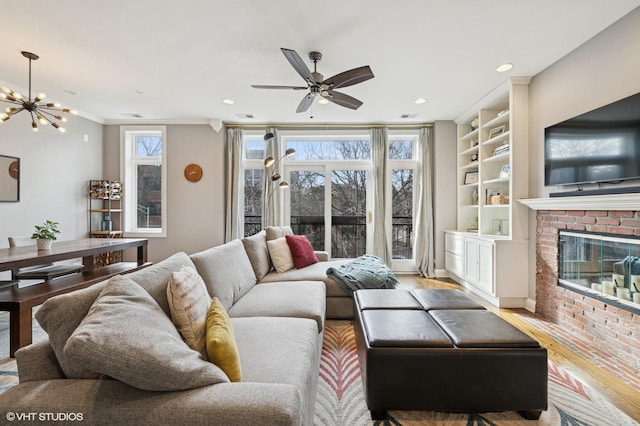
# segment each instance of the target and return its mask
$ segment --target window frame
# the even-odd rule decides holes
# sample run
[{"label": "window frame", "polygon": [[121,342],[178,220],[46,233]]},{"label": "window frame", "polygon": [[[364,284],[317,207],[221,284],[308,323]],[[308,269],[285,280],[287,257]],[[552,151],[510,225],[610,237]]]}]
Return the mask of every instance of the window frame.
[{"label": "window frame", "polygon": [[[166,126],[148,125],[139,126],[120,126],[120,143],[121,161],[120,174],[124,184],[123,233],[123,237],[150,238],[163,237],[167,236],[167,159],[167,148],[168,144]],[[161,228],[137,228],[137,166],[142,165],[157,164],[159,163],[161,167]],[[162,140],[162,155],[152,157],[136,157],[135,136],[158,136],[158,132]]]},{"label": "window frame", "polygon": [[[387,145],[386,149],[387,163],[387,170],[385,179],[386,191],[387,194],[392,194],[392,176],[393,170],[406,169],[413,169],[413,181],[412,210],[412,237],[411,242],[412,248],[412,259],[392,259],[392,271],[401,273],[404,272],[416,273],[415,245],[416,239],[417,188],[416,179],[419,163],[418,158],[419,130],[389,130],[387,136]],[[413,152],[412,159],[389,159],[390,148],[392,141],[400,139],[409,139],[413,140]],[[385,200],[385,222],[389,224],[387,228],[387,241],[392,244],[393,213],[392,204],[392,195]],[[393,247],[389,247],[393,258]]]}]

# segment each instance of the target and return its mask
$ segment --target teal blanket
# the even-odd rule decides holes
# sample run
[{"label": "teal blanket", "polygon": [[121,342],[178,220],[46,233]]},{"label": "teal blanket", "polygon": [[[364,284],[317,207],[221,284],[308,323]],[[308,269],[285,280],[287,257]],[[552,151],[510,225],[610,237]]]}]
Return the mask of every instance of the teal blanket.
[{"label": "teal blanket", "polygon": [[392,289],[396,287],[398,282],[394,274],[386,265],[382,259],[372,255],[366,254],[357,258],[353,261],[337,268],[329,267],[326,272],[327,276],[333,279],[346,291],[350,293],[359,289]]}]

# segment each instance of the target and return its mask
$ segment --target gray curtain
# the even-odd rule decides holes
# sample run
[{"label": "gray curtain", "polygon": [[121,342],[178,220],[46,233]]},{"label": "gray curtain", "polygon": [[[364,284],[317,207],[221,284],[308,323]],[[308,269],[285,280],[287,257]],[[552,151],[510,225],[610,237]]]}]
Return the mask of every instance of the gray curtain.
[{"label": "gray curtain", "polygon": [[433,215],[433,129],[430,127],[420,129],[418,153],[418,159],[421,166],[418,169],[416,179],[418,189],[416,202],[417,210],[415,215],[416,229],[416,249],[415,253],[416,265],[420,274],[426,277],[434,277],[434,250]]},{"label": "gray curtain", "polygon": [[275,163],[271,166],[264,169],[263,179],[262,216],[262,224],[263,228],[270,226],[281,225],[282,218],[281,205],[281,192],[278,188],[279,183],[283,181],[283,177],[276,181],[271,181],[271,176],[275,173],[279,173],[283,176],[282,164],[279,160],[282,155],[279,142],[277,129],[272,127],[268,127],[265,133],[273,133],[275,138],[266,144],[265,149],[265,158],[270,156],[275,159]]},{"label": "gray curtain", "polygon": [[373,186],[373,254],[379,257],[389,266],[391,266],[391,255],[387,239],[387,232],[385,220],[385,209],[387,174],[387,157],[386,153],[387,137],[387,128],[373,128],[371,131],[372,140]]},{"label": "gray curtain", "polygon": [[243,131],[239,128],[231,128],[227,129],[226,158],[226,186],[225,190],[226,208],[225,237],[225,241],[230,241],[244,236],[244,178],[242,168],[241,169],[243,154]]}]

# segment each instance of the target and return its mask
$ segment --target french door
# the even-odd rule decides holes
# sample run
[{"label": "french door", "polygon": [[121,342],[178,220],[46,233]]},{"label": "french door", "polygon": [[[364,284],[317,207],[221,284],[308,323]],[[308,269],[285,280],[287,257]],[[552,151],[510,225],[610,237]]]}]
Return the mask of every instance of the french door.
[{"label": "french door", "polygon": [[371,236],[372,230],[370,221],[372,200],[370,186],[369,171],[368,167],[347,166],[342,161],[341,164],[295,165],[285,168],[285,178],[289,183],[289,192],[285,196],[285,211],[288,212],[287,222],[296,234],[302,234],[307,236],[315,249],[328,251],[331,258],[353,258],[372,251]]}]

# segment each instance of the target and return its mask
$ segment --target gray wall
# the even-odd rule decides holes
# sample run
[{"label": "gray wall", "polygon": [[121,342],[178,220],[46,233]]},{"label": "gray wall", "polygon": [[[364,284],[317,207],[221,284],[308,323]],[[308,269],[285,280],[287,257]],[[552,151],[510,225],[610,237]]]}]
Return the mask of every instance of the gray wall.
[{"label": "gray wall", "polygon": [[[531,80],[529,96],[530,101],[529,112],[530,167],[529,192],[531,198],[545,198],[551,192],[561,191],[558,187],[544,188],[544,128],[548,126],[633,94],[640,92],[640,7],[635,10],[560,60],[537,75]],[[535,212],[530,211],[530,259],[529,296],[535,300]]]},{"label": "gray wall", "polygon": [[[163,259],[177,251],[184,251],[189,254],[224,243],[224,129],[217,133],[208,125],[167,125],[167,230],[167,237],[149,238],[149,261],[156,262]],[[106,125],[104,129],[105,148],[104,153],[105,178],[120,179],[120,125]],[[198,163],[203,169],[203,178],[197,183],[188,182],[184,177],[184,167],[190,163]]]},{"label": "gray wall", "polygon": [[[0,154],[19,157],[21,162],[20,183],[20,202],[0,202],[0,247],[8,247],[8,236],[31,235],[35,225],[47,219],[58,221],[62,232],[60,239],[70,240],[86,236],[88,219],[87,212],[87,202],[88,180],[102,177],[102,153],[103,145],[101,124],[73,115],[65,125],[67,132],[63,135],[50,126],[41,126],[40,133],[32,133],[31,123],[26,112],[22,112],[0,125]],[[84,135],[88,136],[88,142],[84,142]]]}]

